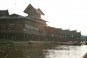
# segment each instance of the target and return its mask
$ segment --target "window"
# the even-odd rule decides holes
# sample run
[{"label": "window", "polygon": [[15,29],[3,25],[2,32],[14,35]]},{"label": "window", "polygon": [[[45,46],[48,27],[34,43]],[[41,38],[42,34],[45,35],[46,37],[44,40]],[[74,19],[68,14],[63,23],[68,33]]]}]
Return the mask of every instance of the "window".
[{"label": "window", "polygon": [[37,31],[38,30],[41,28],[37,27]]},{"label": "window", "polygon": [[66,34],[65,37],[67,37]]},{"label": "window", "polygon": [[36,30],[39,30],[39,27],[36,27]]},{"label": "window", "polygon": [[7,27],[7,25],[5,24],[1,24],[0,26],[0,30],[1,29],[5,30]]},{"label": "window", "polygon": [[70,36],[73,37],[73,36],[74,35]]},{"label": "window", "polygon": [[54,34],[51,35],[54,36]]},{"label": "window", "polygon": [[34,30],[36,30],[36,26],[34,26]]},{"label": "window", "polygon": [[12,23],[8,25],[11,27],[14,27],[14,23]]},{"label": "window", "polygon": [[15,24],[14,23],[10,23],[9,25],[9,29],[13,30],[15,28]]},{"label": "window", "polygon": [[25,28],[28,28],[28,24],[25,24]]},{"label": "window", "polygon": [[30,25],[28,25],[28,28],[30,28]]},{"label": "window", "polygon": [[31,25],[31,29],[33,29],[33,25]]}]

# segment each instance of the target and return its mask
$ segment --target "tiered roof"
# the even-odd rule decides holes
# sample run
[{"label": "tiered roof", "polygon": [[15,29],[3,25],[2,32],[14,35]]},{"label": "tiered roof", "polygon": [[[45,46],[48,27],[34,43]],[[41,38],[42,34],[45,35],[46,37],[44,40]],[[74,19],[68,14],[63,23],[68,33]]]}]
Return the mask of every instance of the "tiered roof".
[{"label": "tiered roof", "polygon": [[41,15],[45,15],[40,9],[39,7],[38,9],[34,8],[30,3],[24,11],[24,13],[28,14],[30,8],[34,9],[36,13],[40,14]]}]

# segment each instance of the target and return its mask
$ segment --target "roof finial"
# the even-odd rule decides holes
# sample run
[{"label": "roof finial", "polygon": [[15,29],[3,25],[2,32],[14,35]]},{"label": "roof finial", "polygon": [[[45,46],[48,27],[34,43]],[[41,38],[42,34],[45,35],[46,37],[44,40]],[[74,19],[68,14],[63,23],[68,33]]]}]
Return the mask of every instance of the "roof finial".
[{"label": "roof finial", "polygon": [[39,9],[39,6],[38,7]]},{"label": "roof finial", "polygon": [[16,1],[15,3],[15,14],[16,12]]}]

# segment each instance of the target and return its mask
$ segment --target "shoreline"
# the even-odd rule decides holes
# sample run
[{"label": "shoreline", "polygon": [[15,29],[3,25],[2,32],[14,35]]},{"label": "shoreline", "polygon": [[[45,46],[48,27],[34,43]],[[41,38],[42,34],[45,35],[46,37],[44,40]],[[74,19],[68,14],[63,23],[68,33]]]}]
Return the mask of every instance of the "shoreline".
[{"label": "shoreline", "polygon": [[36,45],[38,44],[43,45],[82,45],[80,44],[71,44],[73,43],[69,44],[65,43],[64,44],[60,43],[55,43],[51,41],[15,41],[11,42],[0,42],[0,45],[6,44],[7,45],[27,45],[31,44]]}]

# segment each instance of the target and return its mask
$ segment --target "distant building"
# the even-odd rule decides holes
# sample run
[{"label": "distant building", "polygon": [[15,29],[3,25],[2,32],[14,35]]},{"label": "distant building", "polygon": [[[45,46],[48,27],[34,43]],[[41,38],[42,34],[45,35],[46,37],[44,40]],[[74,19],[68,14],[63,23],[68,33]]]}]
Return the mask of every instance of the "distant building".
[{"label": "distant building", "polygon": [[27,41],[31,40],[42,41],[63,41],[61,42],[66,41],[80,41],[81,33],[74,30],[75,31],[65,30],[60,29],[62,28],[57,28],[49,26],[48,27],[46,23],[47,21],[41,18],[41,15],[45,15],[40,9],[39,7],[38,9],[34,8],[31,4],[29,4],[24,11],[24,13],[28,14],[28,16],[24,16],[16,14],[11,14],[10,16],[8,10],[0,10],[0,38],[15,40]]},{"label": "distant building", "polygon": [[81,37],[81,41],[83,41],[87,42],[87,36],[82,35]]}]

